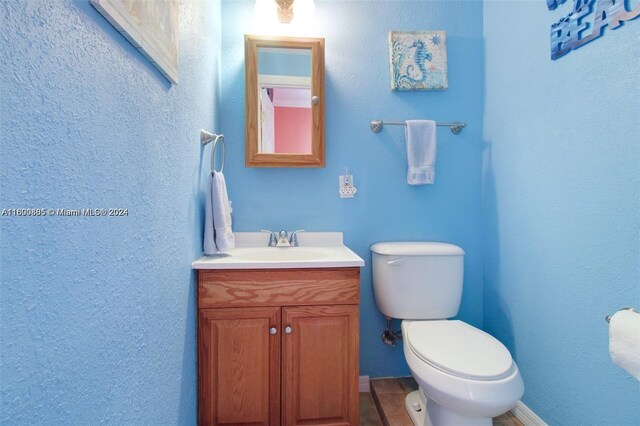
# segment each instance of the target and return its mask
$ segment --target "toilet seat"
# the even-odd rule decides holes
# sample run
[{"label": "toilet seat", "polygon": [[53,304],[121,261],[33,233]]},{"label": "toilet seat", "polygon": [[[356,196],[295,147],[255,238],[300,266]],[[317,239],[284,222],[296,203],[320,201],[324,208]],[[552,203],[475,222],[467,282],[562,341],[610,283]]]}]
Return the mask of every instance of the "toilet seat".
[{"label": "toilet seat", "polygon": [[512,374],[516,367],[507,348],[500,342],[492,336],[470,325],[458,320],[438,320],[436,321],[411,321],[404,336],[412,352],[424,362],[439,370],[457,377],[473,380],[489,381],[502,379]]}]

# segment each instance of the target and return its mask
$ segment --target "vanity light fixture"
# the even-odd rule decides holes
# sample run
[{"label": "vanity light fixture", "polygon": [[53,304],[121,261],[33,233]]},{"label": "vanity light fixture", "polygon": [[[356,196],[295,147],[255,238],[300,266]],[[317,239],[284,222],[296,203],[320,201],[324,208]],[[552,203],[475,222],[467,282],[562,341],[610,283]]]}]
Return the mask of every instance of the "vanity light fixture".
[{"label": "vanity light fixture", "polygon": [[277,16],[280,23],[287,24],[291,22],[294,15],[293,4],[295,0],[274,0],[277,5]]},{"label": "vanity light fixture", "polygon": [[313,21],[315,13],[315,5],[314,0],[256,0],[256,6],[255,6],[257,18],[264,24],[269,21],[276,25],[287,26],[307,26]]}]

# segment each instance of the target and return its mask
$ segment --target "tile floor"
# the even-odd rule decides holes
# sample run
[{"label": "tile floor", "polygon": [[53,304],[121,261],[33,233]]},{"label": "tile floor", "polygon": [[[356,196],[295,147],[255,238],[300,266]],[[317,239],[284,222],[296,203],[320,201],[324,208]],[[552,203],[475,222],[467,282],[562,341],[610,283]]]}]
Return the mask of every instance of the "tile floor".
[{"label": "tile floor", "polygon": [[[419,388],[412,377],[401,377],[399,378],[377,379],[371,380],[371,393],[360,393],[360,425],[363,426],[414,426],[404,408],[404,399],[407,394]],[[521,422],[509,412],[505,414],[493,419],[493,426],[524,426]]]}]

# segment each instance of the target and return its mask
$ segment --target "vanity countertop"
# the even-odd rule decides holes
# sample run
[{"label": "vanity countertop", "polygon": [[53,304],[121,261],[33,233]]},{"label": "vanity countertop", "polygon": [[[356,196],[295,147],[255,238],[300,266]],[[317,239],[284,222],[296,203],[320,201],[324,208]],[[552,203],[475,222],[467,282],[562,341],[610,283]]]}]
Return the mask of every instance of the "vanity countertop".
[{"label": "vanity countertop", "polygon": [[328,268],[359,267],[364,266],[364,260],[343,244],[343,236],[341,232],[306,232],[298,234],[299,247],[268,247],[269,235],[266,233],[240,232],[234,234],[236,241],[236,247],[228,252],[213,255],[203,256],[192,263],[193,269],[271,269],[294,268]]}]

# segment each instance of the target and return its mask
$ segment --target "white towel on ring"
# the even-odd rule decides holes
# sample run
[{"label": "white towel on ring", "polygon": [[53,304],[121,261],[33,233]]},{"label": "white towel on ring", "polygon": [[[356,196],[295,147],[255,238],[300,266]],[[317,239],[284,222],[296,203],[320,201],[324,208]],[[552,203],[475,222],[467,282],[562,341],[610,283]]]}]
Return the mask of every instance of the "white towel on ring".
[{"label": "white towel on ring", "polygon": [[208,187],[206,194],[205,226],[204,229],[204,253],[208,255],[227,251],[235,247],[235,239],[232,230],[231,208],[228,197],[224,175],[220,172],[213,171],[209,176]]}]

